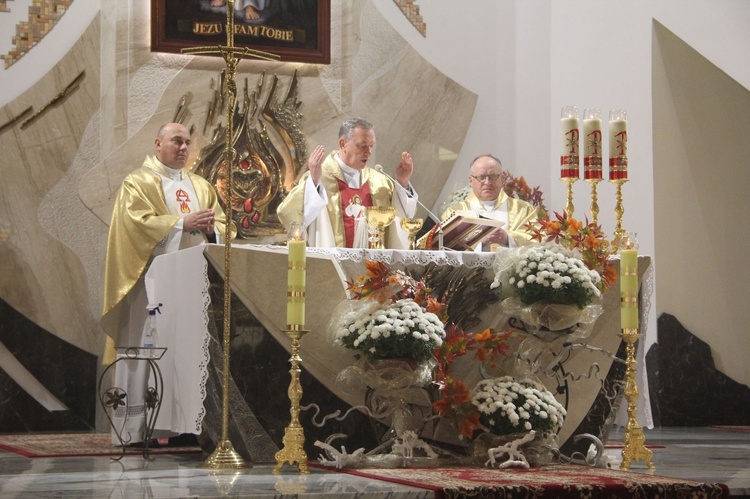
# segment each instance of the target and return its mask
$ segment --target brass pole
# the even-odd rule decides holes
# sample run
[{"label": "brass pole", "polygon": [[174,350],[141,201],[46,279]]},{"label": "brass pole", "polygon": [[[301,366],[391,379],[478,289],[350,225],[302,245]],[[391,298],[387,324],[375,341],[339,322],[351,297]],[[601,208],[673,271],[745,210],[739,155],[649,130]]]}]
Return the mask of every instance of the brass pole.
[{"label": "brass pole", "polygon": [[233,168],[236,157],[236,152],[233,147],[233,119],[236,102],[236,89],[235,74],[240,56],[251,56],[268,60],[278,60],[279,56],[265,52],[247,49],[239,49],[234,46],[234,8],[235,0],[228,0],[226,6],[226,46],[204,47],[194,47],[181,50],[186,54],[205,54],[218,53],[222,55],[227,67],[225,106],[226,124],[226,138],[223,154],[227,175],[227,198],[225,202],[225,213],[227,220],[224,236],[225,254],[223,342],[222,405],[222,438],[215,450],[200,467],[212,469],[242,469],[252,467],[251,463],[246,463],[234,449],[228,437],[229,417],[230,344],[231,334],[231,225],[233,217],[231,199],[232,194]]}]

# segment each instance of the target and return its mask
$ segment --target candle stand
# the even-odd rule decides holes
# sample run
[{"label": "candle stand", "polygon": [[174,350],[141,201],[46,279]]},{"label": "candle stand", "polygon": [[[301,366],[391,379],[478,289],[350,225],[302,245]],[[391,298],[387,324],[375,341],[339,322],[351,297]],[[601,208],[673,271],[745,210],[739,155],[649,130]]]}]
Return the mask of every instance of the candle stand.
[{"label": "candle stand", "polygon": [[291,370],[290,368],[291,380],[288,390],[288,394],[291,404],[290,410],[291,422],[285,429],[283,440],[283,448],[275,454],[277,464],[272,473],[278,474],[285,462],[291,465],[296,464],[299,472],[305,474],[309,473],[307,456],[304,450],[305,435],[299,420],[300,410],[300,403],[303,392],[300,381],[300,365],[302,360],[299,354],[300,346],[300,340],[309,330],[290,328],[285,331],[291,340],[291,347],[292,353],[290,358]]},{"label": "candle stand", "polygon": [[575,182],[578,181],[578,177],[564,177],[560,179],[566,184],[567,187],[566,200],[567,198],[565,211],[570,218],[573,214],[574,210],[573,198],[573,194],[572,187]]},{"label": "candle stand", "polygon": [[636,403],[639,392],[636,381],[635,343],[642,335],[638,333],[638,328],[624,328],[620,335],[626,343],[626,378],[625,397],[628,403],[627,409],[628,419],[626,426],[620,468],[629,471],[632,460],[644,461],[650,470],[656,469],[651,460],[653,452],[645,447],[645,437],[642,426],[638,424],[636,419],[637,407]]},{"label": "candle stand", "polygon": [[626,231],[623,229],[622,222],[622,217],[625,211],[622,199],[622,185],[629,180],[626,178],[609,180],[616,185],[616,202],[615,206],[616,224],[614,232],[613,246],[617,248],[621,246],[620,244]]},{"label": "candle stand", "polygon": [[590,210],[592,217],[592,221],[595,225],[598,223],[598,214],[600,210],[598,203],[597,187],[598,183],[603,179],[600,178],[588,178],[584,180],[590,184],[591,190],[591,199]]}]

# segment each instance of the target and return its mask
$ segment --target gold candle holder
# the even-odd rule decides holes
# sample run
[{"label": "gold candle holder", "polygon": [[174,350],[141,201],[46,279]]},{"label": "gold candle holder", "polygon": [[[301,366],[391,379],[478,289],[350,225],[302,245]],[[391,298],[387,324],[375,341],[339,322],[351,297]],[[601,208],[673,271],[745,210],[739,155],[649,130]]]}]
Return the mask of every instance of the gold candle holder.
[{"label": "gold candle holder", "polygon": [[616,224],[614,232],[614,237],[613,244],[616,248],[621,246],[621,242],[626,232],[623,228],[622,223],[622,219],[625,209],[622,200],[622,185],[628,181],[628,179],[615,179],[609,181],[616,185],[616,202],[615,206]]},{"label": "gold candle holder", "polygon": [[564,177],[560,179],[566,184],[567,188],[566,199],[567,199],[566,206],[565,210],[569,217],[573,216],[574,209],[573,198],[573,194],[572,187],[575,182],[579,180],[578,177]]},{"label": "gold candle holder", "polygon": [[639,319],[638,312],[639,308],[638,297],[639,297],[637,239],[625,233],[620,246],[620,280],[621,302],[621,338],[626,342],[626,374],[625,397],[628,403],[627,409],[628,417],[626,428],[620,468],[628,470],[632,460],[644,460],[650,469],[654,469],[651,459],[652,451],[646,448],[644,430],[636,421],[638,390],[636,379],[635,343],[642,335],[638,333]]},{"label": "gold candle holder", "polygon": [[638,333],[638,328],[625,328],[620,335],[626,343],[626,378],[625,397],[628,403],[627,411],[628,417],[625,433],[620,469],[629,470],[632,460],[644,461],[650,470],[656,469],[651,460],[653,452],[645,446],[645,437],[642,426],[638,424],[636,419],[637,407],[637,400],[639,392],[636,381],[635,343],[642,335]]},{"label": "gold candle holder", "polygon": [[366,208],[366,218],[368,225],[375,228],[377,231],[377,241],[371,243],[369,248],[376,249],[385,249],[384,241],[385,237],[385,228],[395,221],[396,211],[395,207],[389,206],[372,206]]},{"label": "gold candle holder", "polygon": [[401,228],[409,233],[409,250],[415,250],[416,248],[415,240],[416,234],[423,226],[423,219],[419,218],[403,218],[400,222]]},{"label": "gold candle holder", "polygon": [[598,223],[598,214],[600,210],[598,203],[597,187],[598,183],[603,179],[600,178],[588,178],[584,180],[590,184],[591,190],[591,199],[590,210],[592,217],[592,221],[595,225]]},{"label": "gold candle holder", "polygon": [[300,338],[309,331],[301,328],[290,328],[285,331],[291,340],[291,346],[292,354],[290,358],[291,370],[290,368],[291,380],[288,390],[288,395],[291,402],[290,412],[291,422],[285,429],[283,440],[283,448],[275,454],[277,464],[272,473],[278,474],[284,464],[296,465],[299,472],[305,474],[309,473],[307,456],[304,450],[305,437],[304,430],[299,421],[300,409],[300,403],[303,392],[300,381],[300,365],[302,360],[299,354],[300,346]]}]

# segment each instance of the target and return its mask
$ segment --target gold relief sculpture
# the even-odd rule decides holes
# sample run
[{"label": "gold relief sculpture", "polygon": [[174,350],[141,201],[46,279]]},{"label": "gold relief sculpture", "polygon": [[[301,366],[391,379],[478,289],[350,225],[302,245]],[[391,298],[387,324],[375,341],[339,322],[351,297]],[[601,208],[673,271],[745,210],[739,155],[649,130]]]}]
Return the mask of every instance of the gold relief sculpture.
[{"label": "gold relief sculpture", "polygon": [[[295,71],[285,96],[279,98],[279,78],[274,74],[270,85],[266,85],[266,73],[260,75],[254,91],[249,92],[247,78],[245,82],[241,108],[238,102],[234,109],[232,145],[237,155],[237,162],[233,170],[231,200],[232,216],[238,227],[238,237],[245,238],[272,236],[286,232],[276,215],[276,208],[292,186],[301,169],[306,152],[305,140],[300,128],[301,115],[299,109],[301,102],[297,99],[298,76]],[[219,123],[214,130],[210,143],[201,150],[194,166],[194,171],[212,183],[225,203],[229,197],[224,152],[226,137],[226,127]],[[221,90],[225,85],[225,79],[222,74],[207,111],[205,126],[213,126],[214,111],[223,100]]]}]

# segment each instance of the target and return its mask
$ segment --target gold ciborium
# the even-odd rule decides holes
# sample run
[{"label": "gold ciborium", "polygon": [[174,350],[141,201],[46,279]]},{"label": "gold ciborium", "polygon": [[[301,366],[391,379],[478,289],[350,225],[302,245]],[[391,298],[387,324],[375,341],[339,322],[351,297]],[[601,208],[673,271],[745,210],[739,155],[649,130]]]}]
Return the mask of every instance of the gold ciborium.
[{"label": "gold ciborium", "polygon": [[423,219],[419,218],[403,218],[400,222],[401,228],[409,233],[409,250],[416,250],[415,241],[415,237],[417,232],[422,228],[423,224]]},{"label": "gold ciborium", "polygon": [[370,238],[370,249],[385,249],[384,241],[385,235],[385,228],[391,224],[395,219],[396,213],[396,209],[391,206],[372,206],[366,208],[366,219],[369,226],[377,230],[377,238]]}]

